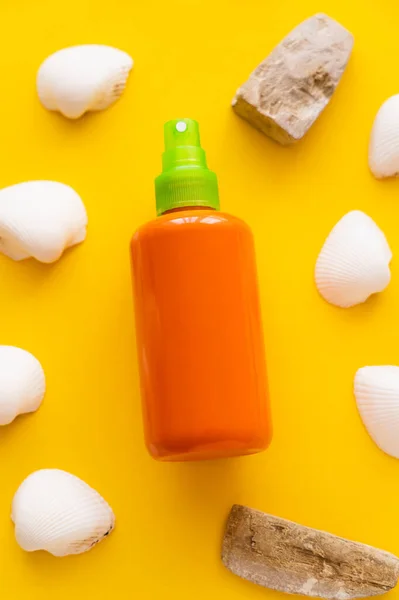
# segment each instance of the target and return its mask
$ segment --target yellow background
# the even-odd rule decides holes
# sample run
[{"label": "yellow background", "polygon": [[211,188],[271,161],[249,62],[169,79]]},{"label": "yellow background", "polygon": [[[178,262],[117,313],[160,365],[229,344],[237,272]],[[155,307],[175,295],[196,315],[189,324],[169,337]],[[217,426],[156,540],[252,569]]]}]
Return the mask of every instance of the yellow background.
[{"label": "yellow background", "polygon": [[[308,0],[298,1],[232,0],[106,1],[2,0],[0,7],[1,130],[0,187],[26,180],[45,178],[69,183],[81,194],[90,216],[87,242],[68,252],[52,267],[29,261],[17,263],[0,256],[0,343],[20,346],[34,353],[44,365],[49,389],[40,412],[20,419],[0,431],[0,553],[1,597],[8,600],[90,599],[257,600],[279,596],[242,581],[225,570],[219,558],[223,526],[232,503],[241,503],[399,553],[399,463],[378,450],[363,429],[351,391],[356,368],[369,364],[399,364],[399,267],[395,258],[392,264],[393,281],[382,295],[357,308],[341,311],[323,302],[312,283],[315,260],[326,235],[338,219],[350,209],[362,209],[372,216],[385,232],[395,256],[399,251],[399,181],[375,182],[367,168],[367,150],[370,128],[379,105],[389,96],[399,92],[399,6],[396,0]],[[128,250],[129,239],[137,226],[154,217],[153,180],[160,168],[163,122],[182,115],[198,119],[210,166],[218,173],[223,209],[243,218],[252,226],[256,241],[275,435],[269,451],[250,458],[199,464],[160,464],[149,458],[143,446]],[[234,115],[229,105],[236,88],[292,27],[319,10],[337,19],[355,35],[354,53],[336,95],[308,135],[296,147],[282,148],[256,132]],[[57,559],[44,553],[26,554],[16,545],[9,516],[12,497],[21,481],[33,470],[54,466],[77,474],[101,492],[116,512],[117,528],[109,539],[84,556]],[[130,52],[136,63],[123,99],[109,110],[72,122],[42,109],[35,93],[35,76],[42,59],[61,47],[83,43],[111,44]]]}]

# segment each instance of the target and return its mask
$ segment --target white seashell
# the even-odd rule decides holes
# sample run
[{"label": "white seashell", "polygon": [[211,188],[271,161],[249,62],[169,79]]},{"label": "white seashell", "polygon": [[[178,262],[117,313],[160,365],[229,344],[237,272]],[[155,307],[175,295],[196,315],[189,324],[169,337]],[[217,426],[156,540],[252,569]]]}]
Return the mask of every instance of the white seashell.
[{"label": "white seashell", "polygon": [[316,262],[315,275],[315,280],[318,291],[328,303],[341,307],[349,307],[366,301],[369,296],[386,288],[390,281],[390,273],[389,264],[393,255],[384,234],[370,217],[360,211],[350,211],[334,227],[327,238]]},{"label": "white seashell", "polygon": [[50,263],[59,259],[65,249],[83,241],[86,236],[87,214],[80,196],[70,187],[62,183],[50,181],[31,181],[14,185],[0,190],[0,252],[17,261],[31,257],[45,263]]},{"label": "white seashell", "polygon": [[26,551],[44,550],[56,556],[63,556],[86,552],[111,533],[115,524],[115,518],[112,510],[105,500],[92,488],[76,476],[58,469],[44,469],[32,473],[22,482],[13,499],[11,518],[15,525],[15,534],[18,544]]},{"label": "white seashell", "polygon": [[133,60],[128,54],[120,50],[109,46],[93,44],[69,47],[58,51],[47,58],[40,66],[37,77],[37,89],[40,101],[46,109],[60,112],[65,116],[72,119],[80,118],[86,111],[96,111],[106,109],[122,95],[129,73],[133,66]]},{"label": "white seashell", "polygon": [[12,422],[18,415],[36,411],[41,404],[45,393],[45,378],[43,370],[38,360],[30,353],[22,349],[11,346],[0,346],[0,425],[6,425]]},{"label": "white seashell", "polygon": [[380,178],[394,177],[399,175],[399,94],[391,97],[382,104],[376,116],[372,129],[369,147],[369,167],[375,177]]},{"label": "white seashell", "polygon": [[354,386],[354,391],[359,411],[364,424],[369,434],[378,447],[386,453],[399,459],[399,366],[368,366],[358,370],[355,377]]}]

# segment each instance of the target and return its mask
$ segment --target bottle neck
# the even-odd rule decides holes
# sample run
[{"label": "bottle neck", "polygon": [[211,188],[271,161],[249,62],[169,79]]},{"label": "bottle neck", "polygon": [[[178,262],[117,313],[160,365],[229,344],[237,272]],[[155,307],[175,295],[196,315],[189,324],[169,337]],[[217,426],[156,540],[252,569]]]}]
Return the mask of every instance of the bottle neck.
[{"label": "bottle neck", "polygon": [[202,206],[188,206],[184,207],[178,207],[167,210],[159,216],[167,215],[165,214],[167,214],[185,211],[203,210],[213,211],[217,210],[216,209],[212,207]]}]

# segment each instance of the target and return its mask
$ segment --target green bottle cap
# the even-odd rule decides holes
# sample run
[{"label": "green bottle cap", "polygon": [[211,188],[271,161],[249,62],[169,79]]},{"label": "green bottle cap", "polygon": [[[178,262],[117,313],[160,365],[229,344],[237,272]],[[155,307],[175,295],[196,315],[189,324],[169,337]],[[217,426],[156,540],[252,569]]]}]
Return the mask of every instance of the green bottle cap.
[{"label": "green bottle cap", "polygon": [[162,159],[163,168],[161,174],[155,179],[156,202],[157,216],[167,211],[175,208],[192,207],[207,207],[219,210],[218,186],[216,174],[208,169],[204,150],[201,148],[198,123],[190,119],[180,119],[167,122],[164,127],[165,150]]}]

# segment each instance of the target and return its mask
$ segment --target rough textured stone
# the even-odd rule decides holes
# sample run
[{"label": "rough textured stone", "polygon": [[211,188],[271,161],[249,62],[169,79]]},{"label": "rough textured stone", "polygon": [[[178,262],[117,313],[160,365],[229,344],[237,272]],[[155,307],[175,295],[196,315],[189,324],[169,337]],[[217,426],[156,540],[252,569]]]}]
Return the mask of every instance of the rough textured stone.
[{"label": "rough textured stone", "polygon": [[288,34],[272,52],[256,69],[245,84],[238,90],[233,102],[235,112],[259,130],[285,146],[302,138],[328,103],[339,82],[350,56],[353,45],[353,36],[341,25],[326,15],[318,14],[304,21]]},{"label": "rough textured stone", "polygon": [[234,505],[230,513],[223,543],[222,559],[226,567],[237,575],[262,586],[292,594],[300,594],[308,596],[340,600],[378,595],[387,592],[396,585],[399,572],[399,559],[390,553],[359,543],[350,541],[325,532],[313,529],[239,505]]}]

